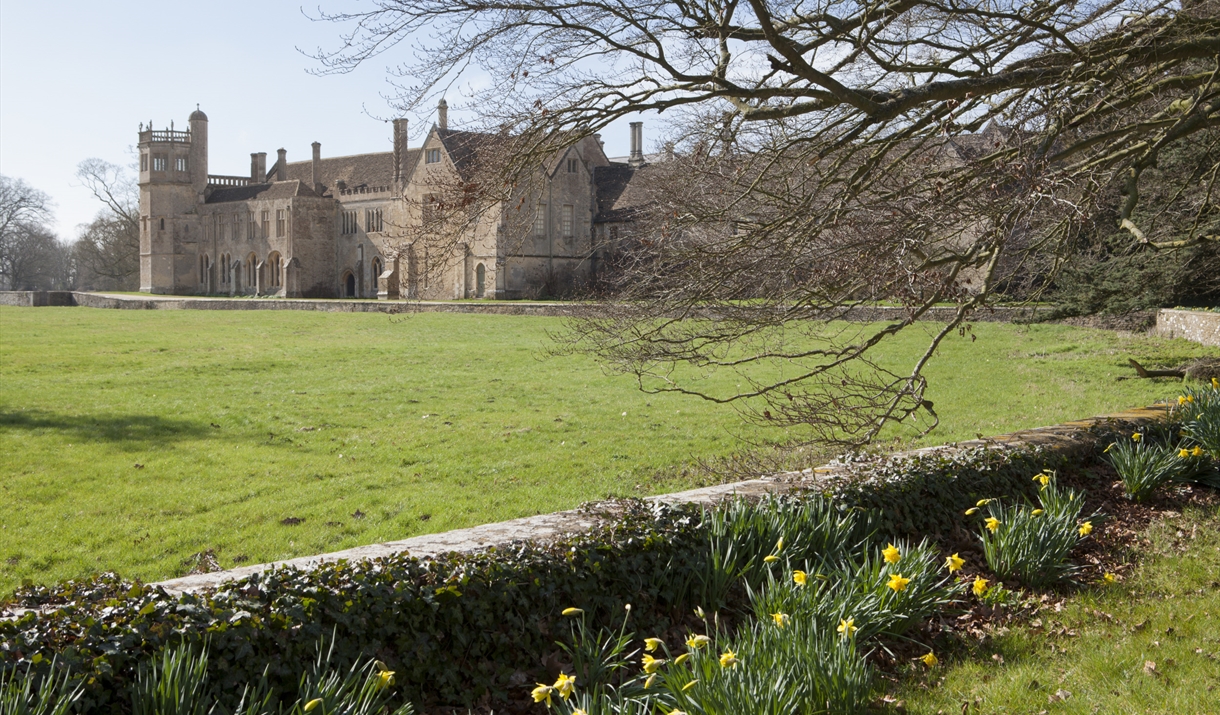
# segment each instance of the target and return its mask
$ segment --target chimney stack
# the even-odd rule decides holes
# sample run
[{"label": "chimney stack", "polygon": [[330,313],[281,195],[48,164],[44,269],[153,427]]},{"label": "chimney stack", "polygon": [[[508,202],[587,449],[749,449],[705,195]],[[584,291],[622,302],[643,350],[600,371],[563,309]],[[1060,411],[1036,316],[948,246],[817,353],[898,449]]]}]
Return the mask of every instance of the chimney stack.
[{"label": "chimney stack", "polygon": [[638,168],[644,164],[644,158],[642,146],[642,128],[643,122],[630,122],[631,138],[631,151],[628,162],[633,168]]},{"label": "chimney stack", "polygon": [[320,194],[322,191],[322,186],[320,182],[320,163],[321,159],[320,150],[321,144],[316,141],[312,143],[312,186],[314,191]]},{"label": "chimney stack", "polygon": [[286,181],[288,177],[286,165],[286,149],[282,148],[277,150],[278,158],[276,167],[277,171],[276,178],[277,181]]},{"label": "chimney stack", "polygon": [[252,183],[257,184],[261,184],[266,183],[266,152],[258,152],[256,153],[251,153],[251,161],[250,178]]},{"label": "chimney stack", "polygon": [[437,118],[437,122],[438,128],[443,130],[447,129],[447,101],[443,98],[439,101],[437,109],[438,113]]},{"label": "chimney stack", "polygon": [[405,177],[406,168],[405,166],[408,147],[408,119],[393,119],[394,182],[401,182]]}]

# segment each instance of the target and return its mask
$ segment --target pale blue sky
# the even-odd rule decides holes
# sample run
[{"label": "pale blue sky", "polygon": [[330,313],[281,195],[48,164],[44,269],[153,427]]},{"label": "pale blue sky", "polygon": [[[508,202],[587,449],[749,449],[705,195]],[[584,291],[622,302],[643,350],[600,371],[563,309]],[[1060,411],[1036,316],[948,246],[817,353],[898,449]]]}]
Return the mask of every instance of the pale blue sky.
[{"label": "pale blue sky", "polygon": [[[319,77],[306,72],[317,64],[297,50],[334,46],[340,27],[311,21],[302,14],[300,0],[105,0],[0,0],[0,174],[23,179],[55,200],[59,234],[67,240],[76,236],[77,226],[92,219],[100,207],[73,176],[78,162],[93,157],[128,165],[140,121],[183,129],[197,102],[209,117],[209,172],[215,174],[248,175],[250,152],[266,151],[272,164],[277,148],[287,148],[289,161],[308,159],[312,141],[321,142],[323,157],[391,150],[390,128],[382,119],[393,114],[382,95],[388,91],[385,69],[394,54],[374,60],[350,75]],[[626,119],[602,132],[608,155],[627,155],[630,144]],[[328,10],[351,4],[351,0],[321,0]],[[645,147],[651,146],[657,126],[646,127]],[[413,141],[427,128],[412,126]]]}]

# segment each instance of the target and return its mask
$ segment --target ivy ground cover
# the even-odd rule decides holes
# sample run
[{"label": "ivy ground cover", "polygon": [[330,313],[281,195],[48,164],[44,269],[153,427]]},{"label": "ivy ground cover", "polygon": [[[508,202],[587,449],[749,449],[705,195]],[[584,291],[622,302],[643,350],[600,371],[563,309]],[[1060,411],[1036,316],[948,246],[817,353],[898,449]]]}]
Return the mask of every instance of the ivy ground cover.
[{"label": "ivy ground cover", "polygon": [[[548,331],[562,327],[558,318],[427,314],[406,317],[278,311],[111,311],[74,308],[0,309],[0,594],[28,579],[44,584],[108,569],[144,581],[181,575],[204,558],[222,567],[293,557],[563,509],[610,495],[640,496],[693,486],[684,466],[737,452],[750,444],[783,442],[785,435],[743,425],[735,411],[690,398],[641,394],[630,379],[608,375],[588,357],[542,358]],[[1115,383],[1130,356],[1146,364],[1175,364],[1208,351],[1190,343],[1065,327],[979,324],[971,334],[948,341],[929,371],[940,427],[919,444],[941,443],[1110,412],[1176,395],[1173,385],[1131,380]],[[888,347],[886,365],[905,369],[922,350],[926,329],[916,326]]]}]

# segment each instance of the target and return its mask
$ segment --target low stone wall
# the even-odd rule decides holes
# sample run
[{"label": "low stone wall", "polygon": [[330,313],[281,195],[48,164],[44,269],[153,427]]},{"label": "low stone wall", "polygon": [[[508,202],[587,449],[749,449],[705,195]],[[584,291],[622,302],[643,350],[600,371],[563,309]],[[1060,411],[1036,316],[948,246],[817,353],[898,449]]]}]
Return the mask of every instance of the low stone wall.
[{"label": "low stone wall", "polygon": [[[451,302],[350,300],[340,299],[228,298],[148,295],[137,296],[101,293],[57,291],[53,292],[0,292],[0,305],[30,306],[65,305],[110,309],[161,310],[297,310],[399,314],[421,312],[476,314],[525,315],[564,317],[572,315],[585,304],[566,302],[466,301]],[[1148,312],[1115,317],[1094,316],[1056,321],[1085,327],[1118,330],[1142,331],[1152,326],[1154,313]],[[967,319],[972,322],[1033,322],[1046,312],[1044,307],[988,307],[976,311]],[[904,320],[911,314],[906,308],[882,306],[857,306],[833,315],[837,319],[861,322],[887,322]],[[939,305],[928,310],[920,317],[921,321],[948,322],[956,316],[956,307]],[[51,301],[37,296],[52,296]]]},{"label": "low stone wall", "polygon": [[1220,347],[1220,312],[1196,311],[1173,309],[1162,309],[1157,313],[1156,324],[1156,333],[1165,337],[1186,339],[1207,346]]},{"label": "low stone wall", "polygon": [[[598,521],[588,511],[576,509],[354,548],[336,552],[183,577],[154,584],[174,593],[197,591],[280,566],[308,569],[326,561],[371,559],[401,553],[423,558],[453,552],[470,552],[507,545],[521,540],[544,540],[592,529]],[[983,439],[896,453],[893,457],[912,456],[942,451],[954,451],[986,446],[1040,446],[1057,457],[1078,458],[1095,449],[1088,430],[1095,425],[1118,422],[1139,423],[1162,419],[1166,414],[1164,406],[1150,406],[1119,413]],[[817,486],[820,481],[834,477],[839,467],[826,467],[650,497],[649,501],[674,504],[681,503],[712,504],[734,497],[754,497]]]}]

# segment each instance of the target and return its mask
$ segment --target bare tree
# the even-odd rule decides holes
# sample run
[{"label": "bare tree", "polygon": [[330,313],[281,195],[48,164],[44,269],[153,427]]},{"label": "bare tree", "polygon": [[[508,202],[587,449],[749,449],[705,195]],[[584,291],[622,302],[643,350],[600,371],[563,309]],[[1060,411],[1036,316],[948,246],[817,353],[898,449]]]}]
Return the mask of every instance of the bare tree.
[{"label": "bare tree", "polygon": [[[1138,251],[1176,250],[1220,239],[1215,190],[1220,164],[1210,158],[1187,175],[1154,177],[1170,195],[1190,189],[1189,221],[1159,221],[1140,202],[1161,156],[1180,144],[1202,141],[1220,121],[1220,3],[1215,0],[872,1],[678,0],[369,0],[364,11],[322,15],[349,27],[337,51],[317,53],[325,71],[344,71],[414,43],[392,73],[403,109],[413,110],[477,72],[483,89],[470,92],[469,106],[485,129],[515,136],[515,158],[502,163],[504,179],[484,186],[515,186],[551,152],[632,113],[652,111],[670,114],[676,159],[637,171],[641,198],[633,236],[619,248],[614,293],[601,312],[573,324],[570,337],[655,390],[683,392],[746,406],[748,413],[822,441],[867,442],[888,422],[932,413],[922,371],[938,345],[1002,287],[1023,286],[1035,295],[1072,255],[1072,245],[1106,215]],[[876,347],[945,300],[959,307],[911,366],[883,366]],[[892,300],[908,309],[905,318],[880,327],[837,322],[853,305]],[[742,388],[718,391],[706,375],[726,371],[738,374]]]},{"label": "bare tree", "polygon": [[30,289],[39,286],[48,273],[48,251],[56,245],[55,237],[43,227],[53,219],[51,200],[46,194],[30,186],[22,180],[0,175],[0,286],[9,289]]},{"label": "bare tree", "polygon": [[81,162],[77,169],[77,177],[104,206],[95,219],[81,230],[75,248],[77,260],[80,265],[81,278],[93,287],[122,290],[132,290],[138,286],[139,272],[139,231],[138,188],[131,174],[123,168],[100,159],[92,158]]}]

